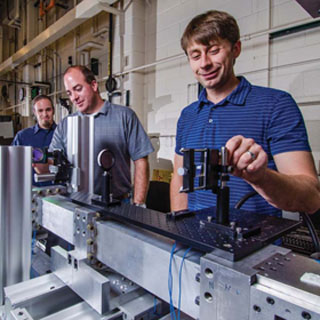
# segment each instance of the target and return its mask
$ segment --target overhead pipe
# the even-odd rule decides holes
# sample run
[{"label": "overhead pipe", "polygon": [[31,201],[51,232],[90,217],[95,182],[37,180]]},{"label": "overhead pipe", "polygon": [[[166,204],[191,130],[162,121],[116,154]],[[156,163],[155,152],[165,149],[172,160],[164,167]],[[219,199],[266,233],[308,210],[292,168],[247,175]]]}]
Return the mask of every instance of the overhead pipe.
[{"label": "overhead pipe", "polygon": [[55,0],[50,0],[50,1],[49,5],[45,8],[46,13],[47,12],[55,6]]},{"label": "overhead pipe", "polygon": [[9,1],[7,1],[7,17],[9,21],[8,24],[8,26],[10,26],[14,28],[20,29],[21,25],[20,12],[20,0],[15,0],[14,9],[15,7],[15,14],[13,19],[10,18],[9,13],[8,4],[9,6]]},{"label": "overhead pipe", "polygon": [[40,0],[39,9],[39,15],[41,19],[45,14],[44,5],[43,0]]},{"label": "overhead pipe", "polygon": [[44,0],[40,0],[39,9],[39,14],[41,18],[51,9],[54,7],[55,7],[55,0],[50,0],[50,2],[48,6],[44,7]]},{"label": "overhead pipe", "polygon": [[9,58],[0,64],[0,76],[5,73],[13,69],[33,56],[43,49],[56,41],[88,19],[91,18],[100,12],[104,11],[118,15],[124,14],[119,10],[112,7],[109,4],[116,1],[106,0],[84,0],[68,12],[62,17],[32,40]]}]

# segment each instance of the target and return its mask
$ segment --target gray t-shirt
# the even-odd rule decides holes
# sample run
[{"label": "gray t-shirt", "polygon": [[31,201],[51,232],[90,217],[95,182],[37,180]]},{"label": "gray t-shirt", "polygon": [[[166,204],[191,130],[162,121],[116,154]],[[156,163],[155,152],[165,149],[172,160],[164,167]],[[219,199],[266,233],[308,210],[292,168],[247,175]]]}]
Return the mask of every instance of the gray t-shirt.
[{"label": "gray t-shirt", "polygon": [[[102,149],[108,149],[112,151],[116,160],[115,166],[111,169],[112,179],[112,190],[114,198],[120,198],[125,194],[131,191],[130,166],[130,158],[134,161],[143,158],[154,151],[151,143],[145,131],[133,110],[127,107],[112,104],[106,101],[101,109],[94,117],[94,147],[95,171],[94,192],[101,195],[102,185],[102,170],[98,165],[96,160],[99,153]],[[67,153],[67,116],[58,125],[56,129],[50,145],[49,150],[59,149]],[[87,116],[78,111],[70,116]]]}]

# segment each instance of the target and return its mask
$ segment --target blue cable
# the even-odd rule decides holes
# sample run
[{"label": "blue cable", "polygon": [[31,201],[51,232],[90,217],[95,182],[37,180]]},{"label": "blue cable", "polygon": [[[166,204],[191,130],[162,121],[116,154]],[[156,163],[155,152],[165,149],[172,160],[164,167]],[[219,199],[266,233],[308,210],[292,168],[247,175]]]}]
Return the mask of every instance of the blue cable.
[{"label": "blue cable", "polygon": [[185,258],[188,253],[191,249],[190,246],[185,252],[182,258],[181,265],[180,263],[179,276],[179,292],[178,309],[178,320],[180,320],[180,316],[181,302],[181,291],[182,269]]},{"label": "blue cable", "polygon": [[34,273],[33,275],[32,262],[32,257],[34,250],[34,249],[36,242],[36,228],[33,232],[32,240],[31,251],[31,259],[30,274],[30,278],[32,278],[36,275]]},{"label": "blue cable", "polygon": [[31,247],[32,250],[32,254],[36,243],[36,230],[33,231],[32,244],[32,249]]},{"label": "blue cable", "polygon": [[[161,314],[157,312],[157,299],[154,295],[154,301],[153,314],[157,316],[161,316]],[[160,310],[161,312],[161,309]]]},{"label": "blue cable", "polygon": [[157,312],[157,299],[158,298],[154,297],[154,301],[153,314],[157,315],[156,314]]},{"label": "blue cable", "polygon": [[174,252],[176,248],[176,242],[175,242],[172,247],[171,252],[169,266],[168,281],[168,285],[170,304],[170,310],[171,320],[176,320],[176,316],[173,304],[172,295],[173,287],[172,289],[173,284],[172,271],[172,264]]}]

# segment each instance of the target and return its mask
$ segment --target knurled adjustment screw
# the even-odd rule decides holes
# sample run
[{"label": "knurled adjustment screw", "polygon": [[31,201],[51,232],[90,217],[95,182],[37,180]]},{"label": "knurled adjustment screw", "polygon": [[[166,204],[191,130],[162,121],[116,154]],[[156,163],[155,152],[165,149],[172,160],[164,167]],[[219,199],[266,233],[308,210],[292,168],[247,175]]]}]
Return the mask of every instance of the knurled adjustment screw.
[{"label": "knurled adjustment screw", "polygon": [[92,224],[88,224],[87,226],[87,230],[91,231],[94,230],[94,226]]},{"label": "knurled adjustment screw", "polygon": [[311,313],[309,313],[305,311],[303,311],[302,314],[303,319],[311,320],[310,319],[312,318],[310,314]]},{"label": "knurled adjustment screw", "polygon": [[93,239],[89,238],[90,239],[86,239],[88,240],[86,241],[89,246],[90,244],[90,246],[94,244],[94,243]]},{"label": "knurled adjustment screw", "polygon": [[92,253],[88,253],[87,255],[87,259],[91,261],[95,258],[94,257]]}]

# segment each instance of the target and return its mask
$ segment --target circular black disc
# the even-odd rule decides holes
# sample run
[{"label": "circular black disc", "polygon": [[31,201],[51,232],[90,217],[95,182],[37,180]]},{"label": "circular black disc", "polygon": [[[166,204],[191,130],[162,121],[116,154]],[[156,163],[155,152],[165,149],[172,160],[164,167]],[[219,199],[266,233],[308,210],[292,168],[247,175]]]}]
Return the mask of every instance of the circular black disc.
[{"label": "circular black disc", "polygon": [[113,166],[115,162],[115,158],[112,152],[108,149],[104,149],[99,152],[97,159],[98,165],[105,170],[110,170]]},{"label": "circular black disc", "polygon": [[116,79],[111,76],[110,75],[106,81],[105,85],[106,89],[109,93],[112,93],[115,89],[116,91],[117,84]]}]

